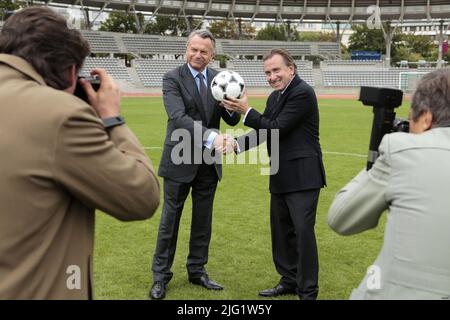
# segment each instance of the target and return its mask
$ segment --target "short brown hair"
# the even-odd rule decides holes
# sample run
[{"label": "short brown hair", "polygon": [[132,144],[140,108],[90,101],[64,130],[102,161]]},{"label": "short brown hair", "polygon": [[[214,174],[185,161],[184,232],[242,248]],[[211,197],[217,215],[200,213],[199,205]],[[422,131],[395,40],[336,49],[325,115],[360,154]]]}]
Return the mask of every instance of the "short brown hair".
[{"label": "short brown hair", "polygon": [[90,53],[90,47],[79,31],[68,27],[66,19],[50,9],[45,7],[28,7],[13,14],[5,23],[0,34],[0,53],[10,54],[21,57],[30,63],[34,68],[44,79],[47,84],[56,89],[66,89],[69,85],[65,72],[71,65],[76,64],[77,71],[82,67],[84,60]]},{"label": "short brown hair", "polygon": [[286,66],[292,66],[294,67],[294,71],[297,72],[297,67],[293,58],[287,50],[280,48],[274,48],[269,51],[269,53],[264,56],[263,61],[265,61],[271,58],[276,55],[280,55],[283,59]]},{"label": "short brown hair", "polygon": [[416,121],[424,112],[430,111],[432,115],[432,127],[438,127],[450,124],[450,69],[439,69],[424,76],[420,81],[413,96],[411,107],[411,118]]}]

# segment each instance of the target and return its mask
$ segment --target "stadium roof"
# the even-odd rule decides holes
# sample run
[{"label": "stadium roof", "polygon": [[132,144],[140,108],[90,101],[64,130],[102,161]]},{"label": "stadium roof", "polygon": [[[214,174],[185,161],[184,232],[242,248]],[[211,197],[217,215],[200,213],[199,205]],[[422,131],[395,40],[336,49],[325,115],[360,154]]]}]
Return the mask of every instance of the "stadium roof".
[{"label": "stadium roof", "polygon": [[255,20],[269,19],[274,20],[290,20],[299,22],[316,20],[323,21],[340,21],[344,22],[365,21],[372,13],[368,12],[368,7],[376,5],[381,9],[381,20],[385,21],[426,20],[450,20],[450,0],[282,0],[278,1],[268,0],[228,0],[197,0],[191,1],[181,0],[55,0],[33,1],[36,2],[44,2],[48,4],[60,4],[94,8],[102,10],[131,10],[150,14],[190,16],[208,18],[239,18]]}]

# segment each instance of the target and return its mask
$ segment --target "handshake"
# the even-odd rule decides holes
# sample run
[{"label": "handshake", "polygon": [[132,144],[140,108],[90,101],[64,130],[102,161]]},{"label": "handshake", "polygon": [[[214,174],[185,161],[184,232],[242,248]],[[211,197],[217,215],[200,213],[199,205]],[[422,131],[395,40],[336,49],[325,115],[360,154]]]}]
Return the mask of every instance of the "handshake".
[{"label": "handshake", "polygon": [[236,141],[231,135],[227,134],[218,134],[215,138],[213,142],[214,148],[219,152],[220,152],[225,155],[229,154],[232,152],[237,150],[237,143]]}]

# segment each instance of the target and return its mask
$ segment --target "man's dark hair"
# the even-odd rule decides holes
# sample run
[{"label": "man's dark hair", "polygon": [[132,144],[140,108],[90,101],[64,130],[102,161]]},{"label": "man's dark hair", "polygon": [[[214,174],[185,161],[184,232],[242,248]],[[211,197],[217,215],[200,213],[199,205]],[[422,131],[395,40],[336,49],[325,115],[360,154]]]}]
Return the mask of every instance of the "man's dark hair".
[{"label": "man's dark hair", "polygon": [[273,48],[275,49],[271,49],[268,54],[265,55],[263,59],[264,62],[269,59],[276,55],[280,55],[283,59],[286,66],[292,66],[294,67],[294,71],[297,72],[297,67],[293,58],[287,50],[280,48]]},{"label": "man's dark hair", "polygon": [[420,81],[413,96],[411,107],[411,116],[413,120],[417,120],[425,111],[430,111],[432,115],[432,126],[435,127],[446,126],[450,124],[450,69],[439,69],[424,76]]},{"label": "man's dark hair", "polygon": [[48,8],[44,7],[28,7],[13,14],[4,24],[0,34],[0,53],[11,54],[22,58],[30,63],[34,68],[43,78],[48,86],[61,90],[65,89],[70,86],[67,77],[67,69],[75,63],[77,71],[81,68],[86,57],[90,52],[90,46],[78,30],[69,28],[65,18]]}]

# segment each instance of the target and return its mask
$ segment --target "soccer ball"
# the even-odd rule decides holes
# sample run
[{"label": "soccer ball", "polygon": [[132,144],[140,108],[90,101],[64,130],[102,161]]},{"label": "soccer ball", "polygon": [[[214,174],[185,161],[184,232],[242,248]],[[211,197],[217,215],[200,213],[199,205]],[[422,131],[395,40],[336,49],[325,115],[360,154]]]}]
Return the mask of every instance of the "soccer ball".
[{"label": "soccer ball", "polygon": [[245,88],[244,80],[242,78],[238,73],[230,70],[225,70],[218,73],[214,78],[211,83],[211,89],[213,97],[218,101],[221,101],[225,98],[230,97],[239,99],[242,95]]}]

